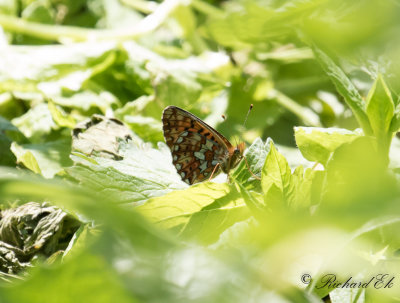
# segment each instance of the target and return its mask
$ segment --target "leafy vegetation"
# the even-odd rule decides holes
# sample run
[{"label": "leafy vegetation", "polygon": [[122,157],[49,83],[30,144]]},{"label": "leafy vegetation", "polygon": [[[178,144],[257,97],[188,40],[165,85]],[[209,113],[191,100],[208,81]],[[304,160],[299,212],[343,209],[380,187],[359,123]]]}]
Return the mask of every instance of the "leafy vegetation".
[{"label": "leafy vegetation", "polygon": [[[2,0],[0,6],[0,137],[0,302],[304,302],[400,302],[400,239],[398,231],[400,227],[400,140],[396,135],[400,128],[400,117],[399,6],[397,1],[358,0],[354,1],[310,0],[239,1],[167,0],[160,2],[137,0]],[[228,176],[221,174],[211,181],[189,186],[181,180],[172,164],[170,151],[164,142],[160,117],[167,105],[176,105],[195,114],[222,133],[233,143],[244,140],[247,144],[246,157]],[[326,285],[328,275],[335,275],[337,283],[356,282],[353,286],[337,287]],[[242,122],[251,103],[255,105],[245,126]],[[383,286],[378,283],[379,275],[387,275]],[[373,279],[366,287],[358,286]]]}]

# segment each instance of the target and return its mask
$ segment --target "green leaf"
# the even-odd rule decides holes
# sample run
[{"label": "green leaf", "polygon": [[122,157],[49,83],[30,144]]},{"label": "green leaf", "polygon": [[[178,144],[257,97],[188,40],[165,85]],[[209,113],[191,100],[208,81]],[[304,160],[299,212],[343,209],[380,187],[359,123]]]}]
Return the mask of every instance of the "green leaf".
[{"label": "green leaf", "polygon": [[[60,89],[60,85],[72,89],[79,89],[83,81],[90,77],[93,70],[90,68],[103,64],[109,56],[115,52],[116,47],[116,43],[112,42],[94,42],[69,45],[21,46],[11,46],[0,50],[0,54],[4,60],[4,65],[0,66],[2,81],[7,81],[29,88],[28,84],[36,85],[39,84],[45,88],[48,83],[46,81],[59,84],[59,86],[53,86],[52,89]],[[103,65],[101,70],[107,70],[108,65]]]},{"label": "green leaf", "polygon": [[[192,213],[200,211],[205,207],[210,205],[218,199],[222,198],[228,194],[229,190],[229,186],[226,184],[222,184],[207,182],[192,186],[186,190],[176,191],[172,192],[162,197],[154,198],[149,200],[144,204],[135,209],[154,222],[161,222],[167,219],[177,217],[186,214],[190,215]],[[168,225],[164,223],[164,227],[171,228],[181,224],[178,219],[176,222],[171,221]]]},{"label": "green leaf", "polygon": [[[38,0],[40,1],[36,1],[32,2],[24,8],[21,14],[21,17],[26,20],[47,24],[54,24],[54,15],[50,4],[49,1],[43,0]],[[24,40],[25,44],[29,44],[31,37],[28,37],[28,41]],[[35,43],[30,42],[33,44]]]},{"label": "green leaf", "polygon": [[325,166],[331,155],[338,147],[345,143],[350,142],[361,136],[361,134],[357,132],[353,132],[345,129],[331,128],[294,127],[296,143],[302,154],[307,160],[320,163]]},{"label": "green leaf", "polygon": [[[343,145],[336,149],[326,166],[327,173],[323,201],[321,205],[321,209],[328,217],[341,217],[348,213],[357,212],[357,217],[346,221],[353,226],[365,222],[366,219],[370,219],[376,216],[376,209],[379,209],[381,214],[393,214],[395,208],[397,207],[393,200],[396,195],[395,182],[394,177],[388,173],[385,162],[378,152],[375,147],[375,141],[370,137],[363,136]],[[345,220],[343,217],[340,224],[345,225]]]},{"label": "green leaf", "polygon": [[310,1],[296,1],[284,2],[281,6],[274,8],[272,3],[253,2],[229,3],[221,14],[217,15],[217,17],[210,20],[207,28],[212,38],[220,44],[230,47],[237,48],[242,48],[259,43],[264,43],[270,39],[284,36],[290,34],[291,30],[291,26],[297,25],[300,21],[300,17],[327,1],[325,0],[314,0]]},{"label": "green leaf", "polygon": [[271,143],[271,148],[264,165],[262,172],[262,178],[261,182],[264,195],[264,202],[267,208],[275,210],[281,210],[287,208],[291,210],[298,210],[305,209],[314,204],[319,204],[321,197],[322,183],[325,173],[324,171],[317,171],[310,168],[305,170],[303,166],[299,166],[292,172],[285,157],[276,150],[275,146]]},{"label": "green leaf", "polygon": [[[33,101],[43,100],[44,96],[50,98],[58,105],[76,108],[86,111],[92,108],[99,108],[104,112],[110,109],[111,105],[118,103],[118,99],[113,95],[113,90],[107,91],[95,81],[117,64],[118,59],[124,57],[124,51],[120,51],[115,42],[99,43],[90,43],[74,44],[75,47],[59,45],[54,46],[48,45],[40,47],[12,47],[0,50],[0,55],[5,59],[4,63],[0,68],[1,79],[0,86],[0,91],[10,91],[16,93],[32,94],[26,99]],[[113,78],[113,82],[107,81],[110,87],[119,87],[115,84],[120,82]]]},{"label": "green leaf", "polygon": [[236,223],[248,219],[250,215],[250,213],[246,205],[242,199],[237,198],[236,200],[232,200],[234,205],[229,205],[216,209],[205,210],[191,214],[189,220],[186,225],[179,230],[179,236],[183,239],[194,240],[202,244],[207,245],[214,243],[218,240],[221,233]]},{"label": "green leaf", "polygon": [[209,244],[217,241],[220,234],[226,229],[235,223],[249,218],[249,212],[243,200],[234,188],[225,183],[221,184],[215,183],[205,182],[200,184],[193,186],[183,191],[175,191],[161,197],[151,199],[141,206],[135,208],[143,215],[163,228],[172,230],[184,239],[192,239],[204,244]]},{"label": "green leaf", "polygon": [[378,143],[378,148],[383,152],[386,157],[387,155],[392,137],[392,133],[390,132],[390,128],[391,122],[393,118],[394,108],[394,103],[392,99],[391,94],[383,79],[381,75],[379,75],[370,91],[368,95],[367,102],[367,106],[366,111],[374,134],[377,139]]},{"label": "green leaf", "polygon": [[16,162],[16,158],[10,150],[11,144],[13,140],[22,141],[24,137],[17,127],[16,127],[7,120],[0,116],[0,165],[14,166]]},{"label": "green leaf", "polygon": [[246,151],[244,154],[247,160],[243,159],[238,166],[231,175],[232,179],[244,186],[247,190],[251,190],[259,188],[260,181],[255,178],[253,174],[257,176],[257,177],[261,177],[261,171],[268,153],[270,149],[270,145],[272,141],[269,137],[264,145],[262,138],[257,138],[252,144]]},{"label": "green leaf", "polygon": [[40,140],[43,135],[47,135],[54,129],[58,128],[53,120],[47,104],[41,103],[36,106],[31,108],[28,112],[21,116],[12,120],[12,122],[15,126],[19,128],[22,133],[33,142]]},{"label": "green leaf", "polygon": [[397,132],[400,128],[400,104],[398,104],[395,109],[393,117],[391,122],[390,129],[391,132]]},{"label": "green leaf", "polygon": [[76,164],[70,168],[66,168],[66,172],[82,184],[99,192],[107,197],[114,196],[115,202],[122,203],[137,203],[142,202],[150,198],[163,195],[174,189],[183,189],[187,187],[187,184],[183,182],[173,166],[170,152],[168,148],[165,144],[159,144],[158,149],[154,149],[148,145],[133,142],[125,145],[122,144],[119,151],[123,160],[118,160],[95,156],[89,157],[73,155],[72,158]]},{"label": "green leaf", "polygon": [[370,122],[365,112],[365,105],[363,100],[359,93],[352,82],[349,79],[338,65],[326,54],[320,49],[314,45],[311,46],[316,58],[321,65],[325,72],[329,77],[334,84],[339,93],[342,95],[347,104],[351,109],[359,124],[363,130],[366,135],[371,135],[372,133]]},{"label": "green leaf", "polygon": [[[53,302],[57,301],[65,303],[83,300],[94,300],[100,303],[105,303],[115,300],[122,303],[135,302],[117,275],[117,273],[106,260],[102,256],[86,252],[58,266],[56,271],[52,268],[36,268],[31,274],[30,279],[21,283],[17,283],[13,286],[1,287],[0,300],[4,302],[30,302],[34,303]],[[42,289],[45,284],[45,291],[38,292],[38,289]],[[108,291],[101,291],[106,289]]]},{"label": "green leaf", "polygon": [[391,94],[383,79],[379,74],[376,80],[368,95],[367,100],[367,106],[366,111],[370,121],[373,130],[375,135],[378,136],[383,133],[388,133],[390,124],[393,117],[394,107],[394,103],[392,99]]},{"label": "green leaf", "polygon": [[237,187],[238,192],[240,193],[246,204],[249,209],[255,218],[256,218],[260,221],[264,220],[266,216],[266,210],[267,210],[262,194],[258,194],[257,192],[251,192],[251,193],[247,190],[239,183],[234,183]]},{"label": "green leaf", "polygon": [[65,113],[62,108],[54,104],[54,102],[50,101],[48,103],[48,107],[54,121],[58,126],[63,127],[74,128],[76,123],[75,119],[72,116]]},{"label": "green leaf", "polygon": [[153,148],[150,144],[146,144],[129,130],[121,121],[104,117],[99,115],[93,115],[90,119],[78,124],[73,133],[73,146],[74,154],[72,158],[76,165],[65,170],[68,174],[85,185],[108,196],[113,195],[117,203],[135,203],[142,202],[148,198],[162,195],[174,189],[184,189],[188,185],[182,181],[173,165],[170,151],[164,143],[159,143],[158,149]]},{"label": "green leaf", "polygon": [[11,149],[17,159],[17,162],[23,165],[34,172],[42,175],[46,178],[50,178],[62,171],[64,167],[71,165],[71,161],[69,158],[71,144],[70,140],[61,140],[39,144],[27,144],[19,145],[15,142],[12,142]]},{"label": "green leaf", "polygon": [[81,224],[81,225],[75,232],[67,247],[66,247],[62,257],[64,261],[65,260],[69,259],[75,256],[76,256],[87,248],[88,244],[90,244],[94,239],[93,240],[95,233],[95,229],[88,224]]},{"label": "green leaf", "polygon": [[291,170],[284,156],[277,151],[273,143],[271,142],[270,150],[266,158],[265,163],[262,170],[261,181],[261,186],[263,191],[265,195],[264,199],[267,206],[271,208],[276,208],[280,209],[284,207],[286,203],[288,197],[290,193],[293,189]]},{"label": "green leaf", "polygon": [[295,210],[304,208],[308,207],[312,205],[317,205],[321,200],[322,189],[324,178],[327,172],[323,171],[314,170],[310,168],[305,169],[301,166],[298,166],[295,170],[292,175],[292,181],[294,185],[294,189],[293,193],[289,197],[289,204],[290,208]]},{"label": "green leaf", "polygon": [[135,211],[115,205],[116,197],[107,197],[100,192],[93,191],[86,187],[80,187],[69,182],[59,179],[46,180],[42,177],[13,169],[0,168],[0,194],[1,198],[0,203],[4,204],[8,200],[14,199],[31,201],[34,200],[43,200],[50,201],[61,208],[70,212],[79,214],[88,220],[92,220],[105,226],[107,230],[116,232],[122,235],[138,249],[146,251],[161,251],[166,248],[176,244],[172,238],[161,230],[156,228],[150,224],[140,215]]}]

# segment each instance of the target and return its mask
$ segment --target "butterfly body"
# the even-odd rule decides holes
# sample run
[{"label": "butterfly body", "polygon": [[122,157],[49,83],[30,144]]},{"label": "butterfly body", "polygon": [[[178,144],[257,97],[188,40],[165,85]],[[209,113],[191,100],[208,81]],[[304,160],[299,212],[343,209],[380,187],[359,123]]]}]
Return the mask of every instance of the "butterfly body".
[{"label": "butterfly body", "polygon": [[162,118],[164,137],[168,146],[172,152],[173,163],[177,170],[183,181],[189,184],[198,183],[218,174],[221,170],[228,174],[231,169],[238,165],[243,156],[245,145],[242,143],[235,147],[221,134],[196,116],[178,107],[173,106],[169,106],[164,109]]}]

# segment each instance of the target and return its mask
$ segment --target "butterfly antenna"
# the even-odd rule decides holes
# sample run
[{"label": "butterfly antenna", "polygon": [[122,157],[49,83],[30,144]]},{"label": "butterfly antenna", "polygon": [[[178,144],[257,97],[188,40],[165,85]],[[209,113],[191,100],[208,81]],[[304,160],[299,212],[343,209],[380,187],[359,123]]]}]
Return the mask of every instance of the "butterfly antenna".
[{"label": "butterfly antenna", "polygon": [[[261,180],[258,176],[253,173],[248,163],[246,156],[243,155],[243,159],[244,159],[248,170],[255,179],[260,180]],[[248,117],[253,107],[253,104],[250,104],[250,106],[244,121],[243,126],[245,127]]]},{"label": "butterfly antenna", "polygon": [[251,110],[252,110],[253,106],[253,104],[251,104],[247,113],[246,118],[245,116],[245,121],[244,121],[243,125],[244,127],[246,123]]},{"label": "butterfly antenna", "polygon": [[253,104],[250,104],[250,106],[245,118],[243,125],[243,127],[245,127],[248,117],[253,107]]}]

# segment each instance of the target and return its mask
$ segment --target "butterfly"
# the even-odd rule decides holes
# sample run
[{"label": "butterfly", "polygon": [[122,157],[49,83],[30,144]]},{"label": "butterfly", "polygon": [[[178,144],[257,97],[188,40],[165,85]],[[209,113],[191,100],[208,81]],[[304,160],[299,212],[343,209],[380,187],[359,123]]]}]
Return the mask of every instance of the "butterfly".
[{"label": "butterfly", "polygon": [[196,116],[176,106],[169,106],[164,109],[162,117],[164,138],[172,154],[173,163],[183,181],[190,185],[196,183],[209,179],[222,171],[228,174],[231,169],[237,166],[243,157],[243,153],[245,148],[245,144],[241,143],[235,147],[220,133]]}]

